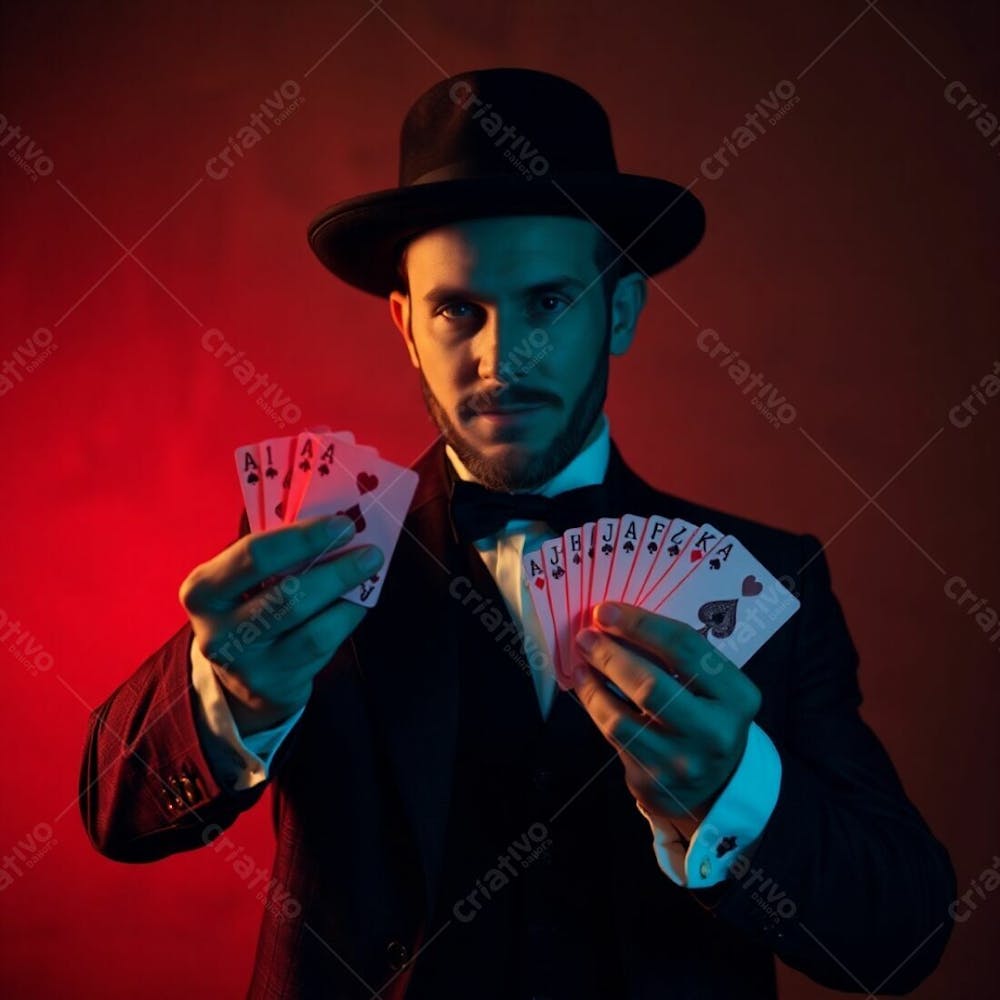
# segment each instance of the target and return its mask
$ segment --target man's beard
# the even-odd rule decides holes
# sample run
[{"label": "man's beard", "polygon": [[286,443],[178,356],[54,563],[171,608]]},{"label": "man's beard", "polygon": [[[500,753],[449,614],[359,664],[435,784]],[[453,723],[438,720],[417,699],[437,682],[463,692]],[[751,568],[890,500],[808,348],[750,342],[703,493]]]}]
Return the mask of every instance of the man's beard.
[{"label": "man's beard", "polygon": [[584,389],[562,428],[548,449],[541,454],[529,455],[524,459],[490,459],[474,448],[459,432],[431,390],[421,367],[419,371],[421,386],[427,410],[446,442],[451,446],[470,473],[487,488],[498,491],[535,490],[554,476],[577,455],[603,409],[608,384],[610,331],[608,331]]}]

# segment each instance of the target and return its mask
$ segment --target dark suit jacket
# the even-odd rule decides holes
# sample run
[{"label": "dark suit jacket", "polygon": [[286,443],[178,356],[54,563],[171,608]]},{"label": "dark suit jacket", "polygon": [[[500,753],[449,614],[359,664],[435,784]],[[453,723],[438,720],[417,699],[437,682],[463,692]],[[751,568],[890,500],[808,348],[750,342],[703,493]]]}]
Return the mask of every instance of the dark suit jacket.
[{"label": "dark suit jacket", "polygon": [[[95,849],[115,860],[142,863],[209,844],[229,858],[239,840],[212,842],[273,783],[273,816],[277,845],[270,905],[263,919],[249,996],[256,998],[402,996],[418,950],[430,940],[451,784],[457,707],[455,615],[465,613],[450,592],[446,459],[441,439],[414,464],[421,477],[379,603],[319,675],[303,718],[277,751],[268,783],[236,793],[219,786],[198,740],[189,667],[190,626],[186,624],[112,693],[91,717],[79,785],[83,821]],[[855,992],[908,992],[936,967],[951,929],[945,910],[956,893],[950,858],[908,799],[881,744],[859,715],[858,660],[817,539],[780,530],[656,491],[630,470],[613,443],[607,477],[613,513],[666,514],[734,533],[778,577],[788,579],[802,608],[744,667],[763,695],[757,720],[780,752],[783,771],[778,802],[752,859],[720,886],[692,891],[674,884],[656,865],[648,825],[636,809],[621,817],[621,839],[600,863],[620,865],[619,942],[630,977],[629,997],[708,998],[774,995],[773,954],[828,987]]]}]

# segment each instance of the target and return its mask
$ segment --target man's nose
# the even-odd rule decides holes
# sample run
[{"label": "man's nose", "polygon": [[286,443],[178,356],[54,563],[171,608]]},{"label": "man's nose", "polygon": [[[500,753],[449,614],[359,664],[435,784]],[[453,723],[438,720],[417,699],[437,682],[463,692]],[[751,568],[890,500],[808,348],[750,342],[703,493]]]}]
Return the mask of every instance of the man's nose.
[{"label": "man's nose", "polygon": [[509,311],[503,312],[499,309],[488,310],[486,319],[476,336],[476,345],[479,377],[483,380],[493,380],[506,383],[514,379],[527,345],[531,326]]}]

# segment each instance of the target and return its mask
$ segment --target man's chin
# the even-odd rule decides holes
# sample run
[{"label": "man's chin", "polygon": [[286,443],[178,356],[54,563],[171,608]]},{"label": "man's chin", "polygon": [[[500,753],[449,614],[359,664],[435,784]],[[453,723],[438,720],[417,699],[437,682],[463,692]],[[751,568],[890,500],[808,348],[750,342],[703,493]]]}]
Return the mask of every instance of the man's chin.
[{"label": "man's chin", "polygon": [[528,488],[539,474],[546,461],[549,442],[536,433],[528,436],[504,430],[483,434],[463,432],[460,441],[450,442],[462,461],[473,475],[495,488],[510,490]]}]

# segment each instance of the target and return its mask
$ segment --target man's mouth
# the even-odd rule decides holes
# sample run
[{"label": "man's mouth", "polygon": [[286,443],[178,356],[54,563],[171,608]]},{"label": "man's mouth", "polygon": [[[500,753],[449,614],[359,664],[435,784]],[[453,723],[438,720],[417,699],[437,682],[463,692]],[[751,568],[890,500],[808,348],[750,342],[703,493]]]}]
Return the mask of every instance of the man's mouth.
[{"label": "man's mouth", "polygon": [[495,426],[503,426],[512,425],[526,421],[546,408],[547,404],[536,401],[536,403],[499,406],[490,405],[475,409],[473,415]]}]

